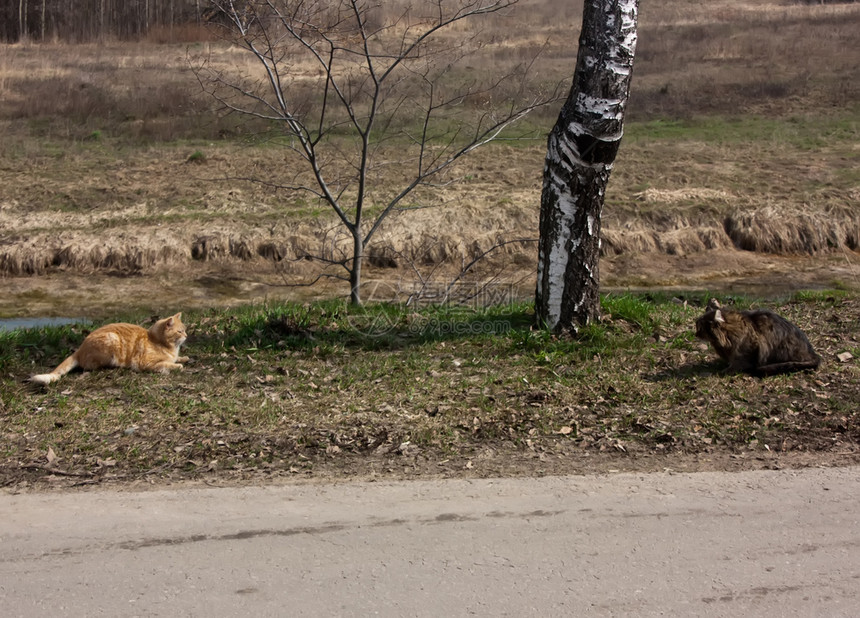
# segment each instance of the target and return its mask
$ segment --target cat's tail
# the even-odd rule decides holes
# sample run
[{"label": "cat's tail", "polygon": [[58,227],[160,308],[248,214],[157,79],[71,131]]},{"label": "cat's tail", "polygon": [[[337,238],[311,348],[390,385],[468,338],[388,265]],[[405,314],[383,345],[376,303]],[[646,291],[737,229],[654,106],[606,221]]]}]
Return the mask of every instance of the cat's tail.
[{"label": "cat's tail", "polygon": [[74,354],[67,358],[50,373],[43,374],[39,374],[31,376],[30,381],[36,383],[46,385],[56,381],[66,374],[78,366],[78,362]]},{"label": "cat's tail", "polygon": [[814,371],[820,366],[821,358],[816,355],[816,359],[805,361],[793,361],[760,366],[754,369],[754,374],[760,377],[769,376],[799,371]]}]

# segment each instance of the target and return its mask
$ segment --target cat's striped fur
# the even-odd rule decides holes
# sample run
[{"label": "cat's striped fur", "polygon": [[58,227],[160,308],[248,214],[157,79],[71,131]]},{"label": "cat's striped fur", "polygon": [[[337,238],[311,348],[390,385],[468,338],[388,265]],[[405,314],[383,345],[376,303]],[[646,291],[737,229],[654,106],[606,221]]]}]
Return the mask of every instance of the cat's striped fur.
[{"label": "cat's striped fur", "polygon": [[29,380],[41,384],[50,384],[77,367],[87,371],[105,368],[120,367],[143,371],[149,371],[166,373],[172,370],[182,370],[182,362],[188,362],[188,357],[179,357],[180,346],[186,341],[187,336],[185,327],[181,320],[181,312],[170,317],[157,321],[148,330],[136,325],[124,323],[113,323],[98,328],[87,336],[79,348],[50,373],[34,375]]}]

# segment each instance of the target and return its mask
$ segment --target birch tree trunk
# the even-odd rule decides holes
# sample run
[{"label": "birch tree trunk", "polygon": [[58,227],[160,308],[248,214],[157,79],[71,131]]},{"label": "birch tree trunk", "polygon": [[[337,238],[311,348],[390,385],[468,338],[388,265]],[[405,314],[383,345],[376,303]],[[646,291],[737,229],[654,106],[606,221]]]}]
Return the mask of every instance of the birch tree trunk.
[{"label": "birch tree trunk", "polygon": [[536,313],[539,324],[554,331],[574,331],[600,318],[599,293],[599,262],[601,215],[606,187],[622,135],[623,117],[628,96],[637,36],[638,0],[585,0],[577,60],[571,91],[549,136],[541,201]]}]

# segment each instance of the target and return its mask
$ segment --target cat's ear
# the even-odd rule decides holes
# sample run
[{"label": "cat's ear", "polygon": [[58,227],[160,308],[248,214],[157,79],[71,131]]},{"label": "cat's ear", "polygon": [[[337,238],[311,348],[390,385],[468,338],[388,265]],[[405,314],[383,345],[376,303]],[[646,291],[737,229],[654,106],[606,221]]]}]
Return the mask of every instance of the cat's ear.
[{"label": "cat's ear", "polygon": [[175,318],[177,320],[181,320],[181,317],[182,313],[180,312],[176,314],[172,317]]},{"label": "cat's ear", "polygon": [[726,323],[725,322],[725,320],[722,314],[720,309],[717,309],[714,316],[714,321],[720,324]]}]

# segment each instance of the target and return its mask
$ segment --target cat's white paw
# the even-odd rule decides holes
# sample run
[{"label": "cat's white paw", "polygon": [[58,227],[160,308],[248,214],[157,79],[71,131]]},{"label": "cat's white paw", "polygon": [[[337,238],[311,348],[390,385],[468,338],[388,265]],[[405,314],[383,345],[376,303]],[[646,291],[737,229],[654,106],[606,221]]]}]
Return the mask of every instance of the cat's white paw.
[{"label": "cat's white paw", "polygon": [[30,377],[29,381],[34,383],[46,385],[59,380],[60,376],[53,374],[37,374]]}]

